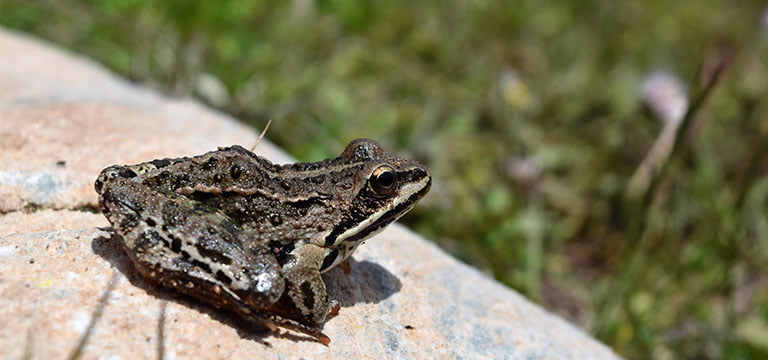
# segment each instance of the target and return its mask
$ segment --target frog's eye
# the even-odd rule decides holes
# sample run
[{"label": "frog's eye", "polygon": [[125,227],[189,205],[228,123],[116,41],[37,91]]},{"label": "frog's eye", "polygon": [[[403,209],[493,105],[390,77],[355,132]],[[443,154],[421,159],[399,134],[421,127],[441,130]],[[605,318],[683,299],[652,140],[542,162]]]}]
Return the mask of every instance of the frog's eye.
[{"label": "frog's eye", "polygon": [[369,181],[369,184],[372,190],[379,196],[383,196],[391,194],[395,187],[397,180],[397,176],[395,171],[390,165],[381,165],[373,171]]}]

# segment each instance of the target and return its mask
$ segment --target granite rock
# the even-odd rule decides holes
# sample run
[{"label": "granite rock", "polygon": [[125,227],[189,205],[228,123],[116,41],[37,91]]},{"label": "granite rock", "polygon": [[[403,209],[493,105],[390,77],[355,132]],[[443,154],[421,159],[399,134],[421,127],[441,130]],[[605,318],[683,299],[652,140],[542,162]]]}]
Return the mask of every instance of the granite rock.
[{"label": "granite rock", "polygon": [[[290,332],[264,333],[241,327],[235,319],[173,292],[155,287],[143,281],[119,246],[112,240],[108,222],[98,212],[93,182],[101,169],[109,165],[139,162],[157,158],[199,154],[229,144],[252,145],[257,137],[252,129],[190,100],[170,98],[118,78],[91,61],[26,36],[0,29],[0,270],[0,357],[7,359],[51,359],[76,357],[87,359],[220,359],[284,358],[329,359],[487,358],[492,359],[617,359],[609,348],[476,270],[457,261],[421,237],[396,224],[369,241],[354,254],[349,275],[337,268],[324,275],[332,297],[340,301],[341,311],[323,327],[333,341],[327,347]],[[288,162],[291,158],[264,140],[256,151],[276,162]]]}]

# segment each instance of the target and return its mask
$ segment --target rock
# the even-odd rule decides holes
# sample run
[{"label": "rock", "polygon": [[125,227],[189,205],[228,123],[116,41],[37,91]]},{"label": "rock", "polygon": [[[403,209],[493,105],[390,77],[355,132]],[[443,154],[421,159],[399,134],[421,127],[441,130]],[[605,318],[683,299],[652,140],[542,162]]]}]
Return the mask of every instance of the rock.
[{"label": "rock", "polygon": [[[207,359],[298,358],[491,358],[530,359],[534,358],[617,359],[608,348],[504,286],[456,260],[409,230],[395,224],[362,246],[353,257],[349,275],[337,268],[325,274],[332,298],[340,300],[341,312],[325,324],[324,331],[333,340],[327,347],[292,332],[266,333],[244,328],[234,319],[192,300],[144,282],[121,249],[110,237],[109,224],[98,212],[93,183],[100,170],[109,165],[196,154],[234,144],[249,146],[257,139],[254,131],[226,116],[189,100],[172,99],[119,79],[92,62],[22,35],[0,29],[0,244],[0,352],[3,358],[53,359],[74,356],[85,358],[203,358]],[[276,162],[289,162],[290,158],[264,140],[256,150]]]}]

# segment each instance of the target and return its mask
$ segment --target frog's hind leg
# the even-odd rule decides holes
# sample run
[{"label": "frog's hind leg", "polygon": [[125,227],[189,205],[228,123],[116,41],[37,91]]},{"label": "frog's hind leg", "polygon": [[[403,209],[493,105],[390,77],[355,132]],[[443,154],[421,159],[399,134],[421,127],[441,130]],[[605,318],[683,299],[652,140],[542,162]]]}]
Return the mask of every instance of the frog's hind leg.
[{"label": "frog's hind leg", "polygon": [[137,270],[146,278],[161,285],[194,297],[218,308],[226,308],[237,313],[260,318],[267,327],[274,328],[267,317],[258,315],[260,310],[269,307],[284,293],[284,283],[277,260],[267,250],[253,247],[244,249],[237,238],[237,231],[227,218],[202,204],[174,194],[166,194],[130,180],[117,178],[105,183],[100,194],[101,206]]},{"label": "frog's hind leg", "polygon": [[261,316],[266,316],[271,322],[281,327],[297,332],[305,334],[312,337],[322,344],[327,346],[331,341],[329,337],[316,328],[314,328],[292,319],[284,318],[278,315],[268,314],[264,314]]}]

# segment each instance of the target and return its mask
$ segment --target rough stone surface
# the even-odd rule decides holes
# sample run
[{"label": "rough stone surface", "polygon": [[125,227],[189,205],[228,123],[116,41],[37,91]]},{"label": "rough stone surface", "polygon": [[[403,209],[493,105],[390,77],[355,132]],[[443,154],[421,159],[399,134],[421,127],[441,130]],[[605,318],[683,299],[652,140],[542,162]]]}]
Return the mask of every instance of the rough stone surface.
[{"label": "rough stone surface", "polygon": [[[145,283],[132,268],[129,260],[109,237],[107,221],[97,211],[93,182],[102,167],[117,163],[132,163],[158,158],[197,154],[231,144],[251,145],[257,137],[253,131],[227,117],[188,100],[171,99],[123,81],[89,61],[21,35],[0,29],[0,266],[0,359],[108,358],[113,359],[219,359],[290,358],[323,359],[491,358],[496,359],[611,359],[617,357],[608,348],[510,290],[456,260],[403,227],[395,225],[361,247],[352,258],[350,275],[336,268],[325,275],[331,293],[342,305],[339,315],[327,321],[323,331],[333,339],[327,347],[291,333],[263,334],[238,327],[232,319],[191,300]],[[257,151],[277,162],[290,161],[283,153],[264,141]]]}]

